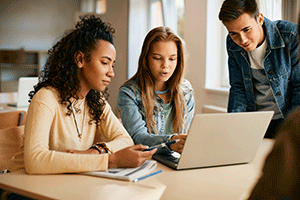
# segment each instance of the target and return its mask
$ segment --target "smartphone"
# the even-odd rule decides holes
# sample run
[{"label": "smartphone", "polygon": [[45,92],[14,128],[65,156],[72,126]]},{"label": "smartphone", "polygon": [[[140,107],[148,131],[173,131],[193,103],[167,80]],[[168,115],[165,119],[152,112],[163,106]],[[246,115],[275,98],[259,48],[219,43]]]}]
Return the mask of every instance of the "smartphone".
[{"label": "smartphone", "polygon": [[169,142],[158,144],[160,145],[157,145],[150,147],[148,149],[142,150],[145,151],[150,151],[156,148],[161,148],[167,146],[168,146],[177,142],[181,140],[179,139],[175,139],[177,140],[173,140]]}]

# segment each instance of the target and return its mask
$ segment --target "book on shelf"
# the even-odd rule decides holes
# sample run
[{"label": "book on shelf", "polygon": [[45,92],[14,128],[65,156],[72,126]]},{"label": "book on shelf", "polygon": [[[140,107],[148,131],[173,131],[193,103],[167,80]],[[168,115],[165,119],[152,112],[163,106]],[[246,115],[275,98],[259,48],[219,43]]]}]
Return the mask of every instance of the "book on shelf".
[{"label": "book on shelf", "polygon": [[149,173],[156,168],[157,164],[157,162],[153,160],[146,160],[141,166],[134,168],[111,168],[106,171],[88,172],[82,174],[87,175],[102,177],[108,178],[119,179],[129,181],[133,181],[135,182],[156,174],[161,172],[161,170],[153,173]]}]

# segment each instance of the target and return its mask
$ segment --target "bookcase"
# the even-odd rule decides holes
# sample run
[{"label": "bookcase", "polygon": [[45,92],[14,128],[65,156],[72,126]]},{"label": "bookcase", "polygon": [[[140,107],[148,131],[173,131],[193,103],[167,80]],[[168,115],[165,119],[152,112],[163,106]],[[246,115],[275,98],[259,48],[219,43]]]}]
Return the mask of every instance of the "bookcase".
[{"label": "bookcase", "polygon": [[46,51],[39,51],[19,49],[18,50],[0,49],[0,92],[17,92],[18,88],[18,81],[19,77],[37,77],[45,61],[47,55]]}]

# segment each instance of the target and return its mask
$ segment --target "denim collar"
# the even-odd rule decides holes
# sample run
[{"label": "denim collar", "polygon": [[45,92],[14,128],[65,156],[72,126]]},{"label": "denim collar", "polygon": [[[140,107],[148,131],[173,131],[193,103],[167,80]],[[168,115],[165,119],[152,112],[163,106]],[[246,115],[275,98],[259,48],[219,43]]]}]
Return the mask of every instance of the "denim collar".
[{"label": "denim collar", "polygon": [[264,18],[264,27],[265,33],[267,37],[268,46],[272,49],[282,48],[286,46],[285,45],[283,38],[282,38],[280,33],[276,25],[273,21],[270,20],[265,17]]}]

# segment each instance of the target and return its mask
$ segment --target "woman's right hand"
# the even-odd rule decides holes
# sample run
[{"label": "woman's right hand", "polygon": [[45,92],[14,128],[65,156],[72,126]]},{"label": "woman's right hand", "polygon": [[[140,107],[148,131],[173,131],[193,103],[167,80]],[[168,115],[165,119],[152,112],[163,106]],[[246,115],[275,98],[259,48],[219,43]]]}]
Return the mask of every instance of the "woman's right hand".
[{"label": "woman's right hand", "polygon": [[177,139],[181,140],[180,141],[170,145],[170,149],[177,152],[181,154],[183,149],[183,145],[184,146],[187,135],[188,134],[180,134],[172,136],[171,141]]},{"label": "woman's right hand", "polygon": [[149,147],[139,144],[122,149],[112,154],[109,154],[108,164],[108,168],[120,167],[121,168],[132,168],[137,167],[144,163],[147,160],[151,159],[152,155],[158,150],[154,149],[150,151],[141,151],[143,150],[148,148]]}]

